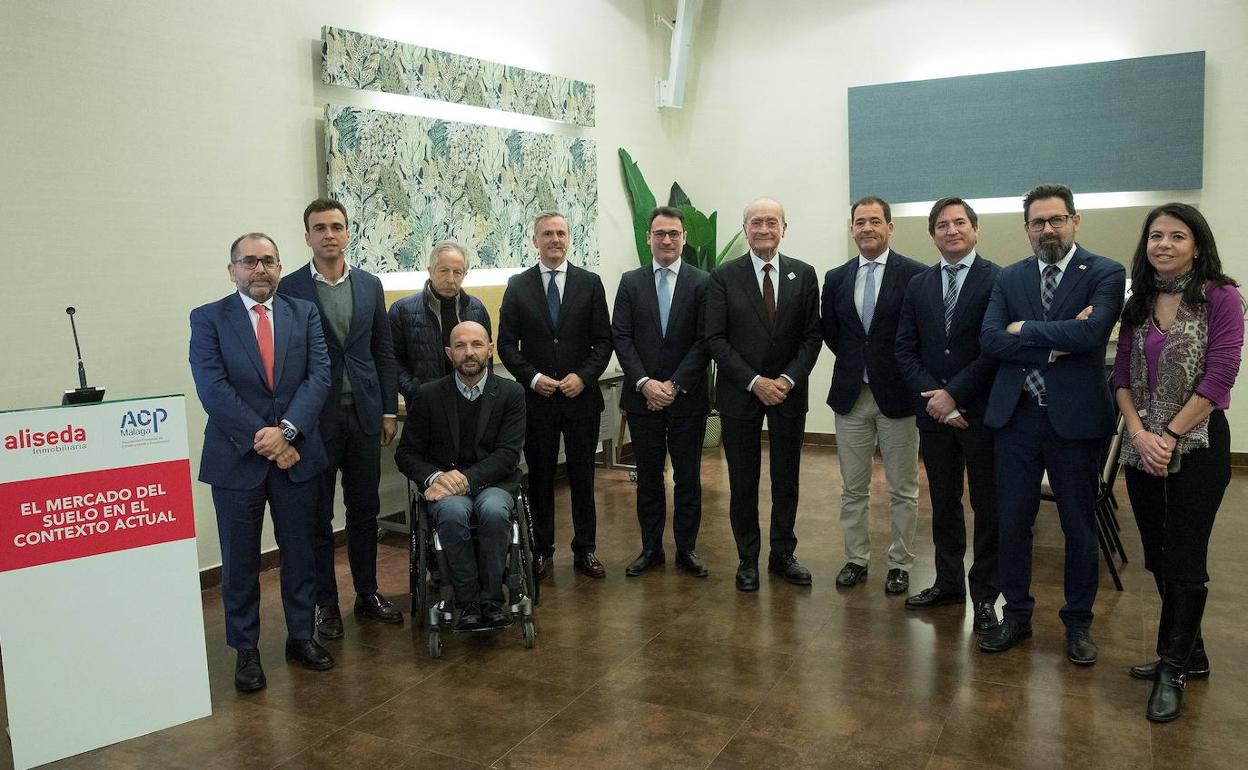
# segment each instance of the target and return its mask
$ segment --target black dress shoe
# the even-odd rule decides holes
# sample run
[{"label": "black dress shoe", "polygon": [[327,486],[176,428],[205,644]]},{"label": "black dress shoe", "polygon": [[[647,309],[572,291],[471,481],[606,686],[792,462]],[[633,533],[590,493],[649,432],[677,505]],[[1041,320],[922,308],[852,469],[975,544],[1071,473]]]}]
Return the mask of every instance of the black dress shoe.
[{"label": "black dress shoe", "polygon": [[631,577],[635,577],[640,575],[647,570],[661,565],[665,563],[665,554],[661,549],[653,551],[644,551],[633,561],[628,565],[625,571],[626,576]]},{"label": "black dress shoe", "polygon": [[918,594],[908,597],[905,601],[905,608],[910,609],[923,609],[945,605],[965,604],[965,594],[947,591],[936,586],[921,590]]},{"label": "black dress shoe", "polygon": [[737,590],[744,592],[752,592],[759,590],[759,575],[756,561],[742,560],[737,570],[735,581]]},{"label": "black dress shoe", "polygon": [[454,625],[455,630],[471,630],[482,627],[483,618],[481,605],[477,602],[468,602],[461,608],[459,616]]},{"label": "black dress shoe", "polygon": [[836,579],[836,583],[838,587],[851,587],[861,582],[866,578],[868,571],[867,566],[849,562],[839,572]]},{"label": "black dress shoe", "polygon": [[574,555],[573,566],[574,570],[589,577],[597,579],[604,578],[606,574],[605,568],[597,558],[593,552],[585,552]]},{"label": "black dress shoe", "polygon": [[402,614],[394,608],[394,606],[379,593],[374,593],[367,596],[357,596],[354,607],[355,615],[368,617],[383,623],[394,624],[401,624],[403,620]]},{"label": "black dress shoe", "polygon": [[785,581],[795,585],[808,586],[812,584],[812,579],[810,571],[801,565],[792,554],[770,554],[768,562],[768,572],[781,575]]},{"label": "black dress shoe", "polygon": [[258,650],[252,649],[239,649],[237,655],[235,682],[235,689],[241,692],[253,692],[265,688],[267,683],[262,667]]},{"label": "black dress shoe", "polygon": [[1066,641],[1066,653],[1069,661],[1079,666],[1090,666],[1097,662],[1098,650],[1092,639],[1088,629],[1075,629],[1067,632]]},{"label": "black dress shoe", "polygon": [[324,639],[341,639],[344,635],[344,628],[339,608],[336,604],[323,606],[318,605],[315,610],[315,625],[317,635]]},{"label": "black dress shoe", "polygon": [[334,666],[334,660],[327,650],[313,639],[299,640],[287,639],[285,647],[285,657],[287,661],[298,660],[303,667],[313,670],[328,670]]},{"label": "black dress shoe", "polygon": [[500,602],[483,602],[482,614],[484,625],[491,628],[498,628],[508,625],[510,621],[510,612],[504,608]]},{"label": "black dress shoe", "polygon": [[992,653],[1005,651],[1013,647],[1022,641],[1032,636],[1032,630],[1029,622],[1022,622],[1006,617],[997,625],[996,629],[985,635],[979,642],[978,646],[981,651]]},{"label": "black dress shoe", "polygon": [[996,614],[994,604],[990,602],[974,602],[974,612],[973,629],[975,634],[982,635],[987,635],[997,628],[998,624],[998,620]]},{"label": "black dress shoe", "polygon": [[1153,687],[1147,705],[1146,716],[1150,721],[1165,723],[1179,718],[1185,684],[1185,675],[1179,668],[1162,662],[1157,668]]},{"label": "black dress shoe", "polygon": [[701,559],[693,550],[688,551],[677,551],[675,562],[677,568],[687,572],[695,577],[704,578],[709,575],[709,570]]},{"label": "black dress shoe", "polygon": [[534,555],[534,559],[533,566],[535,579],[540,582],[546,579],[550,576],[553,565],[553,555]]},{"label": "black dress shoe", "polygon": [[897,568],[889,570],[886,576],[885,591],[886,595],[896,595],[908,592],[909,588],[909,576],[907,571]]}]

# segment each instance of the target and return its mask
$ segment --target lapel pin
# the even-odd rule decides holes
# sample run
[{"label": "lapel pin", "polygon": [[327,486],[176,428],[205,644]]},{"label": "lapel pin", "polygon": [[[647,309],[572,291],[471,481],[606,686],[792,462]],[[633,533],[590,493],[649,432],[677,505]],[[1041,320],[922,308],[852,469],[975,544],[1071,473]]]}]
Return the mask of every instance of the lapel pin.
[{"label": "lapel pin", "polygon": [[1086,270],[1088,265],[1084,264],[1079,264],[1078,269],[1082,270]]},{"label": "lapel pin", "polygon": [[795,272],[790,272],[787,277],[789,280],[793,280],[796,276]]}]

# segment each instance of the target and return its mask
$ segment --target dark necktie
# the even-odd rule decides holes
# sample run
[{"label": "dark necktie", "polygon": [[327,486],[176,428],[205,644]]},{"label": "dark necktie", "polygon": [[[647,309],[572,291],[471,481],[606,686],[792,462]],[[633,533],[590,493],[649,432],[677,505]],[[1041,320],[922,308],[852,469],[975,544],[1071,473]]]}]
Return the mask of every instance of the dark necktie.
[{"label": "dark necktie", "polygon": [[763,266],[763,298],[765,309],[770,323],[774,323],[776,315],[776,304],[774,286],[770,276],[770,272],[773,267],[770,263]]},{"label": "dark necktie", "polygon": [[558,326],[561,304],[561,299],[556,281],[557,277],[557,271],[551,270],[547,272],[549,279],[546,295],[547,297],[548,308],[553,325]]},{"label": "dark necktie", "polygon": [[944,321],[946,334],[948,334],[956,305],[958,295],[957,282],[957,275],[959,271],[966,268],[966,264],[958,264],[954,265],[945,265],[943,269],[946,274],[948,283],[944,298]]},{"label": "dark necktie", "polygon": [[[1057,285],[1057,281],[1061,271],[1056,265],[1049,265],[1044,268],[1041,295],[1042,304],[1045,316],[1047,318]],[[1043,397],[1045,390],[1045,384],[1043,376],[1038,369],[1031,369],[1026,376],[1024,386],[1031,395],[1037,398]]]}]

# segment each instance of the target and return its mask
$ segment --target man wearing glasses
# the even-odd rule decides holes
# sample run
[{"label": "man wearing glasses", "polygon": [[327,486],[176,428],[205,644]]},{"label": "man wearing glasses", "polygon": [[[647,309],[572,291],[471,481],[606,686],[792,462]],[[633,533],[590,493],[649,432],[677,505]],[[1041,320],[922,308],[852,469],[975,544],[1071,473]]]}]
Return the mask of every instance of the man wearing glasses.
[{"label": "man wearing glasses", "polygon": [[[222,553],[222,588],[227,644],[237,650],[235,688],[246,693],[267,686],[258,651],[260,543],[265,505],[269,507],[281,556],[281,594],[287,629],[286,656],[315,671],[333,667],[333,657],[314,640],[313,606],[315,595],[314,561],[308,512],[316,506],[318,478],[327,461],[318,428],[318,417],[329,389],[330,365],[317,308],[309,303],[275,294],[282,270],[275,242],[263,233],[247,233],[231,244],[228,272],[238,291],[191,312],[189,358],[198,396],[208,416],[204,434],[199,480],[212,486]],[[288,438],[287,425],[297,430]]]},{"label": "man wearing glasses", "polygon": [[641,530],[642,552],[625,570],[630,578],[665,562],[663,539],[666,511],[664,470],[667,454],[671,454],[674,482],[673,532],[676,548],[675,565],[695,577],[707,577],[708,569],[694,551],[701,518],[701,453],[708,409],[706,374],[708,359],[703,338],[708,274],[681,259],[685,236],[683,215],[678,209],[663,206],[651,212],[649,238],[653,263],[623,274],[616,297],[612,322],[613,344],[624,375],[620,406],[626,414],[635,452],[637,468],[636,510]]},{"label": "man wearing glasses", "polygon": [[978,643],[983,652],[1002,652],[1030,637],[1035,600],[1030,594],[1033,524],[1039,508],[1041,478],[1047,471],[1065,538],[1065,604],[1059,614],[1066,628],[1066,655],[1074,665],[1094,665],[1098,650],[1091,637],[1092,608],[1098,585],[1098,545],[1093,512],[1103,441],[1114,432],[1115,419],[1104,367],[1106,345],[1124,302],[1125,270],[1121,265],[1083,249],[1074,241],[1080,222],[1069,187],[1042,184],[1024,197],[1024,222],[1034,255],[1002,270],[996,280],[981,331],[981,350],[1000,362],[983,421],[997,431],[995,439],[999,526],[998,586],[1006,600],[1001,624]]},{"label": "man wearing glasses", "polygon": [[761,467],[761,433],[764,417],[768,424],[772,510],[770,526],[768,570],[795,585],[811,585],[811,573],[794,558],[797,541],[794,529],[799,495],[800,454],[808,405],[808,378],[821,348],[818,283],[813,267],[777,251],[788,225],[780,202],[762,197],[747,205],[743,213],[743,226],[750,251],[720,266],[712,274],[708,288],[705,326],[707,350],[719,367],[715,401],[722,418],[724,450],[730,477],[730,519],[739,558],[735,587],[747,593],[759,589],[758,557],[761,549],[758,504]]}]

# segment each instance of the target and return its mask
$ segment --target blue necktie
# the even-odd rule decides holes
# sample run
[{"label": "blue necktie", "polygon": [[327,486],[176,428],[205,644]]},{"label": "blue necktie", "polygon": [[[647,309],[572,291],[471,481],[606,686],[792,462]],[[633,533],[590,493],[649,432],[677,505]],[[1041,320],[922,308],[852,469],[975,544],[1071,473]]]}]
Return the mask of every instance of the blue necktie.
[{"label": "blue necktie", "polygon": [[954,265],[945,265],[943,269],[947,276],[948,280],[948,285],[944,297],[944,321],[946,334],[949,333],[958,295],[957,282],[957,273],[961,270],[966,268],[966,264],[956,264]]},{"label": "blue necktie", "polygon": [[557,271],[551,270],[547,272],[549,279],[546,295],[547,297],[548,308],[553,325],[558,326],[561,304],[561,299],[556,281],[557,275]]},{"label": "blue necktie", "polygon": [[[869,332],[871,327],[876,301],[876,286],[874,273],[879,264],[871,260],[866,266],[868,271],[864,283],[864,293],[862,301],[862,309],[861,318],[864,329]],[[863,381],[867,382],[869,378],[864,363]]]},{"label": "blue necktie", "polygon": [[671,292],[667,274],[671,272],[669,268],[664,267],[657,270],[658,276],[657,290],[659,313],[661,327],[663,334],[666,334],[667,327],[670,313],[671,299]]},{"label": "blue necktie", "polygon": [[[1044,270],[1041,297],[1045,318],[1047,318],[1057,285],[1057,280],[1061,271],[1056,265],[1047,265]],[[1024,387],[1033,397],[1040,398],[1045,394],[1046,388],[1043,375],[1036,369],[1030,369],[1025,377]]]}]

